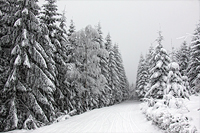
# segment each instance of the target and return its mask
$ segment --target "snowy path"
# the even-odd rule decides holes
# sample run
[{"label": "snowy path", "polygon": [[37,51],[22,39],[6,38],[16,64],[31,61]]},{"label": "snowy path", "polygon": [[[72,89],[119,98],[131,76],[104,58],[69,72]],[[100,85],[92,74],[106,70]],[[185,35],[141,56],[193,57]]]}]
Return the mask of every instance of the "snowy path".
[{"label": "snowy path", "polygon": [[[151,133],[155,133],[162,132],[150,123],[152,122],[146,120],[145,116],[141,113],[139,105],[141,103],[134,101],[128,101],[112,106],[94,110],[87,112],[86,112],[80,115],[74,116],[70,118],[67,120],[37,129],[36,130],[28,131],[28,133],[50,133],[54,132],[61,133],[74,133],[72,132],[81,133],[85,132],[96,133],[96,132],[103,133],[112,133],[116,132],[121,133]],[[25,132],[27,131],[23,131],[21,132]]]}]

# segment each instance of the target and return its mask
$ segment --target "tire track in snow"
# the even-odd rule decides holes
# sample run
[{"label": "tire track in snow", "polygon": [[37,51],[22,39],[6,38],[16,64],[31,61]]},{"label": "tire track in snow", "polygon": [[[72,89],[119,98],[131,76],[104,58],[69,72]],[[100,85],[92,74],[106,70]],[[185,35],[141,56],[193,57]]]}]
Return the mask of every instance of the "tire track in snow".
[{"label": "tire track in snow", "polygon": [[94,118],[90,120],[89,124],[86,124],[88,125],[84,128],[83,129],[82,131],[86,132],[90,132],[94,130],[92,129],[94,129],[98,130],[99,128],[99,126],[98,126],[101,121],[101,118],[106,114],[104,114],[100,112],[100,114],[98,111],[98,116],[97,114],[95,118],[94,116]]},{"label": "tire track in snow", "polygon": [[[97,125],[99,117],[100,118],[101,118],[103,114],[97,114],[99,115],[95,115],[96,116],[92,117],[94,115],[91,116],[87,116],[87,119],[83,119],[82,121],[78,121],[78,124],[77,122],[76,126],[80,126],[80,128],[75,129],[77,128],[72,129],[74,133],[75,132],[90,132],[92,128],[96,125]],[[84,112],[82,115],[84,116]],[[89,113],[91,112],[86,112]],[[94,111],[96,111],[95,109]]]},{"label": "tire track in snow", "polygon": [[130,119],[131,119],[131,117],[127,117],[127,115],[124,117],[123,115],[125,114],[120,114],[120,115],[122,119],[121,118],[122,124],[122,126],[124,130],[124,132],[132,132],[133,131]]},{"label": "tire track in snow", "polygon": [[108,130],[108,132],[115,132],[116,128],[115,126],[114,128],[114,125],[116,121],[117,118],[116,115],[114,117],[113,114],[111,114],[110,117],[111,119],[108,120],[111,122],[110,126]]},{"label": "tire track in snow", "polygon": [[[138,132],[142,132],[136,124],[134,120],[133,122],[133,119],[129,119],[132,121],[130,123],[136,127],[137,131]],[[129,118],[130,118],[134,117],[132,115],[131,116],[129,112]],[[133,129],[132,126],[130,127]],[[134,131],[135,130],[133,130],[133,131]]]},{"label": "tire track in snow", "polygon": [[108,113],[107,109],[108,111],[107,106],[106,108],[102,110],[102,113],[103,115],[101,119],[101,123],[99,123],[99,131],[103,131],[104,132],[108,131],[108,129],[110,125],[110,119],[109,121],[110,113],[108,116],[107,111]]}]

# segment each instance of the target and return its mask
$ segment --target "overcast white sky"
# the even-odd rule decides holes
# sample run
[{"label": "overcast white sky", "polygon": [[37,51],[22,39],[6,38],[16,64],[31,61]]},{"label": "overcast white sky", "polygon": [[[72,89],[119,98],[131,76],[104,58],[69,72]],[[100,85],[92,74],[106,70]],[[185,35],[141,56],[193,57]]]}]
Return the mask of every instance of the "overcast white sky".
[{"label": "overcast white sky", "polygon": [[[76,0],[58,0],[57,3],[60,13],[66,7],[67,26],[69,26],[71,18],[75,22],[76,30],[79,30],[89,25],[96,26],[100,21],[104,38],[105,38],[109,31],[113,44],[118,43],[122,56],[127,77],[130,83],[135,83],[137,68],[140,56],[141,53],[146,54],[152,42],[154,47],[157,44],[153,41],[158,37],[158,31],[161,30],[164,37],[163,45],[166,49],[170,51],[172,46],[176,48],[180,46],[184,39],[176,39],[179,37],[186,35],[186,33],[193,33],[194,30],[199,22],[200,11],[199,10],[199,1],[197,0],[142,0],[84,0],[80,1]],[[190,37],[187,40],[188,44],[190,41]],[[41,4],[45,0],[40,0]]]}]

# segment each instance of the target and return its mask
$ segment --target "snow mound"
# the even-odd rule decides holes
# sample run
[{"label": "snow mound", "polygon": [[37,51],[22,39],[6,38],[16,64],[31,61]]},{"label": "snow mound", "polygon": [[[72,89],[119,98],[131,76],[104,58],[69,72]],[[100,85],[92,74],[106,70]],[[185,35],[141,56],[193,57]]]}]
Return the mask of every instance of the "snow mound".
[{"label": "snow mound", "polygon": [[154,74],[150,77],[153,78],[157,78],[162,74],[160,72],[157,72],[153,73]]},{"label": "snow mound", "polygon": [[167,50],[163,48],[161,48],[161,52],[167,54]]},{"label": "snow mound", "polygon": [[161,129],[166,131],[167,132],[182,132],[195,133],[199,131],[200,131],[200,122],[199,124],[200,116],[200,102],[199,97],[195,96],[191,96],[190,98],[191,100],[180,98],[176,98],[170,95],[165,95],[163,99],[162,100],[154,99],[146,99],[146,102],[142,103],[141,106],[142,113],[144,113],[147,119],[147,120],[152,121],[152,124],[156,125]]},{"label": "snow mound", "polygon": [[179,70],[179,64],[175,62],[173,62],[169,64],[169,68],[172,70]]},{"label": "snow mound", "polygon": [[164,63],[160,60],[159,60],[156,65],[156,68],[161,68],[163,64]]}]

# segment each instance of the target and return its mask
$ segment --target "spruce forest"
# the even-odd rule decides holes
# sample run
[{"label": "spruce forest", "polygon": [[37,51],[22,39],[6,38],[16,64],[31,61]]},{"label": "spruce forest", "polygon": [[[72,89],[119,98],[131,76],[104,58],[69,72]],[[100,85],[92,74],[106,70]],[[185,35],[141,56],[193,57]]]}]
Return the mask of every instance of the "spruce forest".
[{"label": "spruce forest", "polygon": [[[7,131],[17,129],[32,129],[53,123],[58,117],[73,111],[73,115],[80,114],[87,111],[119,103],[129,98],[129,85],[126,76],[120,51],[118,45],[112,43],[110,34],[103,40],[100,23],[94,28],[90,25],[81,30],[76,31],[74,22],[71,19],[71,25],[66,26],[66,20],[65,13],[59,13],[57,10],[56,0],[46,0],[46,4],[41,7],[37,4],[37,0],[0,0],[0,131]],[[192,76],[189,80],[193,80]],[[185,69],[183,65],[182,69]]]}]

